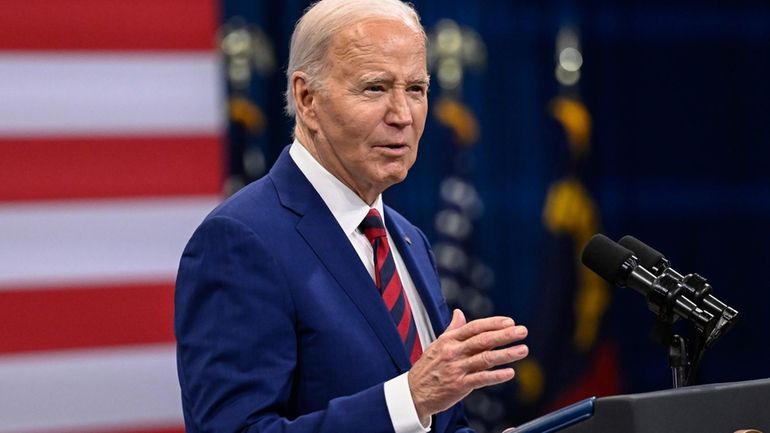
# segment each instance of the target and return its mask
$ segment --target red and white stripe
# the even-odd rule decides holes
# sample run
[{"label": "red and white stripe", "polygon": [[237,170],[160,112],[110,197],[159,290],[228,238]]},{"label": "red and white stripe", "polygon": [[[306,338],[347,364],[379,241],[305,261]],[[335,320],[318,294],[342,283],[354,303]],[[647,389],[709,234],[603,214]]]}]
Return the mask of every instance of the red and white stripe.
[{"label": "red and white stripe", "polygon": [[211,0],[5,0],[0,11],[0,432],[115,432],[170,433],[183,431],[173,340],[173,284],[182,248],[198,223],[219,201],[223,178],[224,85],[215,41],[218,22],[218,1]]}]

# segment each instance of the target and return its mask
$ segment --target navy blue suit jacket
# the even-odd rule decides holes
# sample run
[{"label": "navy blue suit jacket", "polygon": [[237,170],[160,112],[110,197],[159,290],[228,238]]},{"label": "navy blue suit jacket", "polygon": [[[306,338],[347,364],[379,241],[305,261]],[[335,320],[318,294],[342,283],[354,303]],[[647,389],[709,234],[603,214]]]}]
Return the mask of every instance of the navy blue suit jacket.
[{"label": "navy blue suit jacket", "polygon": [[[175,331],[178,343],[178,369],[187,432],[275,432],[384,433],[393,431],[384,397],[383,383],[409,369],[409,360],[399,334],[366,269],[326,205],[284,149],[268,176],[247,186],[216,209],[203,222],[189,241],[181,260],[175,295]],[[385,207],[385,220],[427,310],[435,333],[439,335],[449,323],[449,312],[441,293],[433,257],[424,234],[396,212]],[[468,431],[460,404],[434,418],[432,430],[438,433]]]}]

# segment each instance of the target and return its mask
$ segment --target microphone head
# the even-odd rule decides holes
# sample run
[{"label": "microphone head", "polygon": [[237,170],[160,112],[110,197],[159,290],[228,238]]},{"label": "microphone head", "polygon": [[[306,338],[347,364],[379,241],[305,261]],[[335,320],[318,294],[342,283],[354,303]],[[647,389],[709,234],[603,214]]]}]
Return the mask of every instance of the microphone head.
[{"label": "microphone head", "polygon": [[659,268],[663,262],[666,264],[663,254],[634,237],[629,235],[627,235],[620,239],[618,243],[624,247],[632,251],[637,258],[640,265],[651,270]]},{"label": "microphone head", "polygon": [[602,234],[595,234],[585,246],[583,250],[581,260],[584,265],[606,280],[617,285],[625,285],[625,279],[627,271],[623,265],[633,254],[630,250],[618,244]]}]

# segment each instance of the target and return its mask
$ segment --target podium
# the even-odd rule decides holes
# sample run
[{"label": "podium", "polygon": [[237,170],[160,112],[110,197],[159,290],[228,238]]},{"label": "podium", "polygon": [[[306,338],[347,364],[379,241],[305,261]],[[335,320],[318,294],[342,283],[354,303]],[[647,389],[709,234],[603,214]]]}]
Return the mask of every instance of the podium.
[{"label": "podium", "polygon": [[770,433],[770,379],[702,385],[655,392],[588,399],[554,412],[515,428],[505,431],[509,433],[660,433],[731,433],[742,430],[756,429],[764,433]]}]

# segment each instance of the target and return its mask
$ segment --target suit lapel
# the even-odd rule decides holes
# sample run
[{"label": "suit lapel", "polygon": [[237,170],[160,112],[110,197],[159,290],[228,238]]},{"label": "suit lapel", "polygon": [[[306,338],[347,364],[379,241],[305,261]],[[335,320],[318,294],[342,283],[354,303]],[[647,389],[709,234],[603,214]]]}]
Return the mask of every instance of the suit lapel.
[{"label": "suit lapel", "polygon": [[440,293],[440,288],[435,287],[431,291],[425,272],[433,269],[429,262],[426,260],[419,261],[417,254],[421,249],[418,245],[412,245],[416,242],[423,243],[417,232],[410,235],[403,229],[395,217],[395,213],[385,207],[386,220],[386,224],[391,235],[393,241],[398,249],[401,256],[413,281],[431,321],[435,336],[440,335],[444,330],[444,326],[435,297],[436,293]]},{"label": "suit lapel", "polygon": [[286,148],[276,162],[270,174],[283,205],[302,216],[296,228],[331,275],[360,311],[401,372],[407,371],[411,365],[400,337],[370,275],[360,263],[360,259],[330,211],[290,157]]}]

